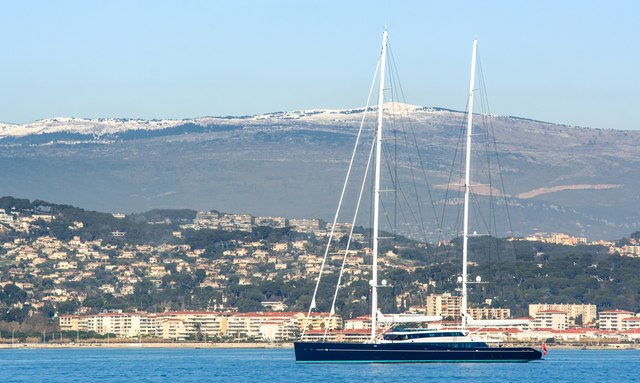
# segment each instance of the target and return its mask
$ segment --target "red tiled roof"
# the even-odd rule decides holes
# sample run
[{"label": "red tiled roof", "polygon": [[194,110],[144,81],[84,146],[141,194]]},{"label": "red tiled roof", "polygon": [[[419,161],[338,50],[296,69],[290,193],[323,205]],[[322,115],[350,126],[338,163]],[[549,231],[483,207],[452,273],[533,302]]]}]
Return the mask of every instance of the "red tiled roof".
[{"label": "red tiled roof", "polygon": [[615,334],[619,332],[616,330],[600,330],[596,332],[599,334],[605,334],[603,335],[610,334]]},{"label": "red tiled roof", "polygon": [[521,331],[521,330],[517,328],[502,328],[487,327],[483,328],[479,328],[481,329],[473,328],[468,328],[471,332],[476,333],[509,333],[513,334],[522,332]]},{"label": "red tiled roof", "polygon": [[126,314],[118,313],[101,313],[93,316],[104,317],[118,317],[123,316]]},{"label": "red tiled roof", "polygon": [[371,316],[369,315],[365,316],[361,316],[354,318],[349,319],[346,321],[369,321],[371,320]]},{"label": "red tiled roof", "polygon": [[612,310],[608,310],[599,312],[599,314],[608,313],[624,313],[633,314],[633,312],[624,310],[616,309]]},{"label": "red tiled roof", "polygon": [[552,332],[562,334],[584,334],[588,332],[596,332],[596,330],[595,329],[583,328],[569,328],[571,329],[559,330],[552,330]]},{"label": "red tiled roof", "polygon": [[[246,312],[244,313],[235,313],[231,316],[236,317],[292,317],[302,313],[296,312]],[[314,316],[312,313],[312,317]]]},{"label": "red tiled roof", "polygon": [[274,324],[279,325],[283,324],[284,320],[271,320],[269,321],[263,322],[262,324],[266,325],[270,324]]},{"label": "red tiled roof", "polygon": [[[329,330],[327,331],[327,335],[332,334],[353,335],[367,334],[367,335],[371,333],[371,331],[369,330],[351,329],[347,329],[343,330]],[[325,330],[321,329],[317,329],[319,330],[309,330],[304,333],[306,334],[324,334]]]},{"label": "red tiled roof", "polygon": [[205,315],[209,314],[214,315],[226,314],[230,314],[232,313],[224,312],[200,311],[164,311],[166,312],[155,313],[158,315]]}]

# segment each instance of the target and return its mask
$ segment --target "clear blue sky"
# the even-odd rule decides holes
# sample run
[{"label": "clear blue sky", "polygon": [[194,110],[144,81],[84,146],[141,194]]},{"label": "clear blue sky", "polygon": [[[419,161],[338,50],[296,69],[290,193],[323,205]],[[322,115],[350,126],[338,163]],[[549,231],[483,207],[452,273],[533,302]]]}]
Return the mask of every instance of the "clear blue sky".
[{"label": "clear blue sky", "polygon": [[472,37],[477,36],[492,112],[572,125],[622,129],[640,129],[639,119],[631,112],[638,109],[640,81],[636,72],[640,64],[640,1],[541,0],[537,1],[348,1],[344,0],[298,1],[118,1],[6,1],[0,1],[0,46],[2,50],[0,92],[0,121],[20,123],[56,116],[93,117],[185,118],[202,116],[241,115],[311,108],[350,108],[364,105],[377,58],[382,30],[385,23],[408,103],[464,110]]}]

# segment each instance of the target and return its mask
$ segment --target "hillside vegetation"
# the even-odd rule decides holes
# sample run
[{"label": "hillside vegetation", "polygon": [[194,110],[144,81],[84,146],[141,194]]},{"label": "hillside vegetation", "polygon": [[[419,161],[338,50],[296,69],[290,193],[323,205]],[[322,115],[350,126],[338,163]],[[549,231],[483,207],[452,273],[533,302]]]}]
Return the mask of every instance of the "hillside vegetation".
[{"label": "hillside vegetation", "polygon": [[[188,210],[157,210],[116,219],[113,215],[44,202],[4,197],[0,199],[0,209],[25,216],[51,215],[56,218],[49,222],[39,218],[32,223],[28,232],[0,230],[0,317],[0,321],[42,326],[58,315],[78,312],[100,312],[104,310],[130,310],[162,311],[170,309],[202,310],[235,307],[240,311],[262,311],[261,301],[282,300],[292,310],[307,311],[317,275],[308,271],[309,266],[302,256],[322,255],[325,244],[311,234],[298,232],[290,228],[256,227],[251,232],[181,229],[180,224],[191,220],[196,212]],[[511,241],[489,237],[473,237],[470,245],[470,278],[480,275],[487,284],[472,285],[470,301],[479,306],[490,299],[492,307],[511,307],[513,315],[526,315],[529,303],[595,303],[599,310],[613,308],[640,311],[640,259],[609,254],[603,246],[562,246],[537,242]],[[423,305],[427,294],[456,291],[460,267],[458,239],[453,239],[448,246],[439,248],[418,243],[405,238],[398,238],[396,247],[384,248],[398,255],[388,258],[381,274],[393,288],[381,289],[383,308],[386,312],[403,311],[410,306]],[[369,290],[367,272],[360,275],[346,275],[340,295],[338,311],[345,319],[368,313]],[[319,309],[328,310],[338,270],[334,262],[328,266],[318,301]],[[65,262],[77,262],[75,267],[62,270],[60,260],[46,259],[38,249],[43,240],[60,244],[66,254]],[[240,258],[224,252],[245,249],[248,244],[268,255],[264,260],[241,266]],[[102,258],[97,262],[84,256],[76,247],[95,240],[91,244],[87,254],[98,254]],[[354,244],[356,250],[368,246],[368,235],[365,240]],[[363,271],[370,260],[366,255],[359,255]],[[277,269],[267,257],[272,257],[287,267]],[[273,250],[275,244],[287,244],[287,250],[278,252]],[[160,266],[162,276],[154,276],[149,271]],[[304,243],[304,249],[295,249],[290,245],[295,242]],[[113,231],[127,232],[124,237],[113,237]],[[68,297],[58,302],[51,300],[52,296]],[[634,235],[620,239],[620,243],[629,242]],[[171,234],[176,230],[182,233],[181,239]],[[44,260],[34,266],[34,256]],[[19,255],[39,253],[30,258]],[[333,244],[336,251],[343,241]],[[122,293],[128,285],[133,290]]]}]

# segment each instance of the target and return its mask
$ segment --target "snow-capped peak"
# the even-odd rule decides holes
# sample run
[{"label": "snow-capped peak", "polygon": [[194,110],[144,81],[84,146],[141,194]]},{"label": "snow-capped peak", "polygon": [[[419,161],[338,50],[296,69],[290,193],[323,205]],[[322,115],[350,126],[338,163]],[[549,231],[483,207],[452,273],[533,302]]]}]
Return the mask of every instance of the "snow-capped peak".
[{"label": "snow-capped peak", "polygon": [[153,120],[131,119],[86,119],[63,117],[58,117],[35,121],[24,125],[13,124],[6,124],[0,123],[0,138],[9,137],[22,137],[30,135],[65,132],[95,135],[99,136],[128,130],[151,130],[162,129],[175,126],[183,123],[187,120]]}]

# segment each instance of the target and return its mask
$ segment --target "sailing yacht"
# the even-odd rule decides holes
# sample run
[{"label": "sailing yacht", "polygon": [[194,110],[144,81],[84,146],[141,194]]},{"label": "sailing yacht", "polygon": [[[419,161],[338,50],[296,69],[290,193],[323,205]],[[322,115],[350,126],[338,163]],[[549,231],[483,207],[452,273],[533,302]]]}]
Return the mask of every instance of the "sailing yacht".
[{"label": "sailing yacht", "polygon": [[[383,333],[378,333],[378,323],[414,323],[441,320],[441,317],[395,315],[384,315],[378,309],[378,288],[388,285],[385,280],[378,282],[379,220],[381,159],[383,135],[382,126],[385,66],[388,41],[387,30],[383,34],[383,40],[380,61],[380,73],[375,144],[374,188],[373,199],[373,235],[371,293],[371,336],[367,343],[343,342],[312,342],[304,341],[294,342],[296,363],[391,363],[414,362],[525,362],[541,359],[543,353],[532,348],[524,347],[502,347],[491,345],[472,336],[466,325],[485,325],[484,321],[474,321],[467,313],[467,292],[468,278],[467,265],[470,180],[473,101],[477,39],[474,38],[473,47],[466,130],[466,152],[464,196],[462,274],[459,278],[462,296],[460,329],[450,330],[437,330],[425,328],[410,328],[394,327]],[[508,324],[518,324],[514,321],[502,321],[498,323],[492,320],[491,325]],[[315,295],[310,308],[315,306]]]}]

